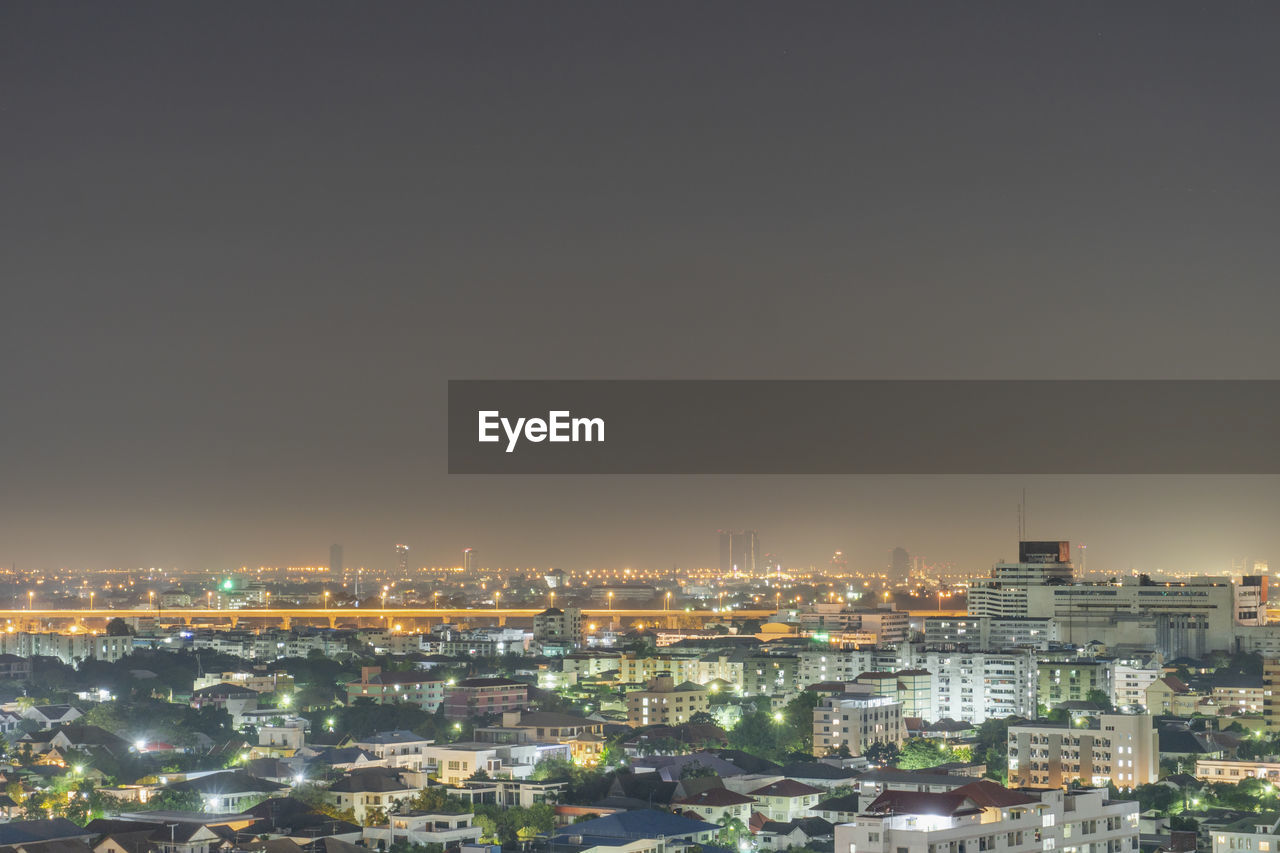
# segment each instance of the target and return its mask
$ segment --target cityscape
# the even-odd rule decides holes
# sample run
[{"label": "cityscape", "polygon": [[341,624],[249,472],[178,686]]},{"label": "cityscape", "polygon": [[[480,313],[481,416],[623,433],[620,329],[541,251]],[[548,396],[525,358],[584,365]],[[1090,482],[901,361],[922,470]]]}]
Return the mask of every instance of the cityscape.
[{"label": "cityscape", "polygon": [[288,840],[299,847],[434,851],[488,844],[570,851],[672,842],[740,850],[839,850],[881,833],[902,844],[1013,837],[1007,846],[1041,849],[1051,827],[1082,844],[1190,851],[1205,831],[1236,844],[1267,843],[1276,829],[1257,814],[1273,808],[1280,772],[1280,623],[1266,560],[1241,560],[1222,576],[1091,575],[1083,571],[1085,547],[1063,540],[1017,542],[1017,560],[994,562],[987,576],[956,580],[899,545],[877,569],[855,570],[841,551],[820,569],[791,570],[762,548],[761,530],[716,530],[719,564],[693,571],[505,571],[486,568],[479,548],[465,548],[452,568],[414,568],[410,545],[394,544],[381,571],[344,565],[342,544],[331,545],[329,566],[231,571],[217,576],[141,570],[6,577],[12,601],[0,639],[0,725],[5,733],[10,823],[50,844],[101,834],[106,844],[165,842],[170,832],[231,846]]},{"label": "cityscape", "polygon": [[0,4],[0,284],[5,298],[0,356],[0,853],[1280,853],[1280,551],[1280,362],[1276,361],[1280,3],[1186,0],[1064,3],[658,0],[400,3],[12,0]]}]

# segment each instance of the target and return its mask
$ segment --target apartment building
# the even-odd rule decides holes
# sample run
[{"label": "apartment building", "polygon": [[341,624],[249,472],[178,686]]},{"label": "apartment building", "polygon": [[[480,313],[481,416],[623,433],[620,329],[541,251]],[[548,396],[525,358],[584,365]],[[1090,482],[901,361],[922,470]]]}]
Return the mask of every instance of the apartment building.
[{"label": "apartment building", "polygon": [[445,700],[446,686],[444,681],[419,671],[383,672],[380,667],[362,667],[360,680],[347,683],[348,704],[360,699],[369,699],[378,704],[388,704],[400,702],[416,705],[429,712],[435,712]]},{"label": "apartment building", "polygon": [[1221,782],[1236,783],[1248,778],[1266,779],[1280,785],[1280,761],[1271,761],[1259,759],[1200,759],[1196,761],[1195,777],[1208,782]]},{"label": "apartment building", "polygon": [[822,756],[837,751],[844,745],[852,755],[862,755],[872,744],[901,743],[905,738],[905,727],[903,722],[902,703],[888,697],[873,693],[866,686],[856,685],[857,692],[851,692],[823,699],[814,710],[814,755]]},{"label": "apartment building", "polygon": [[1264,658],[1263,669],[1263,684],[1262,713],[1264,720],[1265,730],[1269,732],[1280,731],[1280,656]]},{"label": "apartment building", "polygon": [[1151,714],[1101,714],[1061,723],[1040,720],[1011,726],[1008,734],[1009,780],[1017,785],[1058,788],[1078,780],[1086,785],[1101,786],[1111,783],[1122,789],[1158,781],[1159,775],[1158,737]]},{"label": "apartment building", "polygon": [[574,647],[580,647],[583,642],[584,632],[583,628],[584,624],[581,610],[573,607],[561,608],[552,607],[534,616],[533,627],[534,639],[539,642],[553,642],[566,643]]},{"label": "apartment building", "polygon": [[890,698],[901,703],[903,716],[933,719],[934,705],[932,691],[934,678],[929,671],[920,669],[891,672],[862,672],[854,679],[855,683],[868,686],[876,693]]},{"label": "apartment building", "polygon": [[886,791],[869,804],[853,822],[835,827],[835,853],[950,853],[986,851],[990,853],[1134,853],[1138,848],[1138,802],[1106,800],[1105,791],[1085,790],[1070,792],[1055,790],[1032,792],[1006,789],[987,779],[945,792]]},{"label": "apartment building", "polygon": [[628,724],[634,726],[663,725],[678,725],[687,723],[694,714],[709,710],[708,690],[690,681],[678,683],[668,675],[652,679],[647,689],[639,691],[633,691],[627,694]]},{"label": "apartment building", "polygon": [[1270,813],[1246,818],[1211,832],[1212,853],[1276,853],[1280,848],[1280,822],[1276,818],[1276,813]]},{"label": "apartment building", "polygon": [[900,669],[923,669],[933,674],[932,693],[932,713],[920,715],[929,719],[950,718],[980,724],[990,718],[1001,718],[1013,715],[1031,717],[1035,715],[1037,694],[1037,668],[1036,653],[1033,649],[996,651],[943,651],[910,645],[899,648]]},{"label": "apartment building", "polygon": [[131,636],[112,636],[84,632],[68,633],[15,631],[11,633],[0,633],[0,653],[12,655],[23,658],[42,657],[53,657],[68,665],[76,665],[85,660],[117,661],[133,652],[135,639]]},{"label": "apartment building", "polygon": [[1112,691],[1111,662],[1089,659],[1070,659],[1065,660],[1040,660],[1037,665],[1037,683],[1038,703],[1051,709],[1065,702],[1087,702],[1091,692],[1097,691],[1110,698]]},{"label": "apartment building", "polygon": [[1146,708],[1147,690],[1163,673],[1157,665],[1117,661],[1113,667],[1111,701],[1115,707],[1122,710],[1131,711]]},{"label": "apartment building", "polygon": [[478,715],[497,715],[524,709],[528,703],[528,684],[505,677],[480,677],[467,679],[445,688],[444,714],[447,719],[459,720]]}]

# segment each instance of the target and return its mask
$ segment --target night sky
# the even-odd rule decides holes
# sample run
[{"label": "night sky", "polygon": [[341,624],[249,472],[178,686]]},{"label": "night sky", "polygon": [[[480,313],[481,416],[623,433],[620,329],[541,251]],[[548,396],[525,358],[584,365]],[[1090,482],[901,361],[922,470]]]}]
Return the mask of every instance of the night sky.
[{"label": "night sky", "polygon": [[[882,565],[893,546],[978,569],[1015,552],[1015,504],[1028,488],[1032,535],[1088,542],[1090,566],[1221,570],[1234,556],[1280,559],[1277,478],[464,478],[445,475],[445,380],[457,378],[1280,378],[1276,345],[1280,6],[1269,3],[677,3],[6,3],[0,6],[0,378],[0,563],[31,567],[322,565],[331,541],[345,544],[348,563],[390,568],[394,542],[410,543],[414,564],[457,564],[462,546],[476,546],[485,566],[662,566],[714,564],[716,527],[753,527],[786,564],[822,563],[840,547],[860,566]],[[761,401],[761,418],[806,418]]]}]

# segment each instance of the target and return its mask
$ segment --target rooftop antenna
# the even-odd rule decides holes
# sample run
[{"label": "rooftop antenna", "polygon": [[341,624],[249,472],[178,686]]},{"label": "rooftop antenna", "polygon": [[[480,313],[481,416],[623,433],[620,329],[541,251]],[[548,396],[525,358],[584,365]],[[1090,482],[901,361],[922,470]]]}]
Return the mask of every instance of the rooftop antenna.
[{"label": "rooftop antenna", "polygon": [[1026,537],[1026,518],[1027,514],[1026,507],[1026,488],[1022,489],[1022,499],[1019,505],[1018,515],[1019,531],[1019,541],[1025,541]]}]

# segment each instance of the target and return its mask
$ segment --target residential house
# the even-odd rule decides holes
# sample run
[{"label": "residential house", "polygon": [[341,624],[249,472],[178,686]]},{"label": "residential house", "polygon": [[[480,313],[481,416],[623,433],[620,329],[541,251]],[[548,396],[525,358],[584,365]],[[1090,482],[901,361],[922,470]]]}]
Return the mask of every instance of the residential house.
[{"label": "residential house", "polygon": [[671,804],[675,813],[723,825],[729,820],[738,820],[745,826],[750,819],[752,810],[756,802],[755,798],[729,789],[719,784],[719,780],[710,777],[718,784],[694,794],[671,800]]},{"label": "residential house", "polygon": [[389,850],[393,844],[403,841],[411,845],[439,844],[443,847],[453,847],[460,844],[476,843],[482,834],[481,828],[473,824],[473,815],[469,813],[453,814],[413,811],[391,815],[386,823],[363,827],[364,846],[377,850]]},{"label": "residential house", "polygon": [[798,818],[805,818],[814,816],[813,808],[817,805],[820,797],[825,793],[823,789],[804,784],[791,779],[784,779],[748,792],[757,802],[756,810],[765,815],[769,820],[787,823]]},{"label": "residential house", "polygon": [[355,747],[370,753],[390,767],[421,770],[425,763],[425,749],[435,743],[432,739],[424,738],[408,730],[395,730],[378,733],[357,741]]},{"label": "residential house", "polygon": [[202,797],[205,813],[217,815],[240,814],[247,807],[286,789],[286,785],[255,777],[241,771],[223,771],[201,775],[168,785],[168,789],[177,792],[194,791]]},{"label": "residential house", "polygon": [[415,796],[420,788],[406,782],[393,768],[371,768],[351,772],[331,785],[328,790],[329,798],[342,810],[351,809],[357,823],[366,824],[378,813],[387,814],[401,803]]}]

